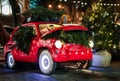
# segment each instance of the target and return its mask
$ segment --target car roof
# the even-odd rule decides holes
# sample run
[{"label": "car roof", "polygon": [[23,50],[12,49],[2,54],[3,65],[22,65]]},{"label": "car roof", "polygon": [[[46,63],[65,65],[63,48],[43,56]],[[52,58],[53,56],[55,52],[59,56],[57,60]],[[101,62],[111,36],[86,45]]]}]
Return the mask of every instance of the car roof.
[{"label": "car roof", "polygon": [[64,26],[56,28],[47,32],[42,35],[43,36],[44,36],[53,32],[61,30],[67,31],[76,30],[83,31],[87,31],[88,29],[83,26],[70,25],[68,26]]},{"label": "car roof", "polygon": [[[44,33],[42,36],[44,36],[53,32],[60,30],[68,31],[73,30],[77,30],[81,31],[79,30],[83,31],[87,31],[88,29],[84,26],[82,26],[71,24],[67,25],[61,25],[61,27],[55,28],[49,31]],[[45,22],[29,22],[21,25],[25,26],[23,25],[28,25],[32,24],[38,26],[36,25],[43,24],[55,24],[57,23]],[[58,25],[59,25],[59,24],[58,23]]]}]

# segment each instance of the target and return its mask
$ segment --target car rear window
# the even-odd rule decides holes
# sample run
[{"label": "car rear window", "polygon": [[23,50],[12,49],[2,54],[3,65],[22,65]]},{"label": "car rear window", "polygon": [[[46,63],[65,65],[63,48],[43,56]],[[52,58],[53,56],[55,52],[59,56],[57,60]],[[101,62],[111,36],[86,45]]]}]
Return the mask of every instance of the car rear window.
[{"label": "car rear window", "polygon": [[70,43],[81,44],[87,46],[88,46],[89,42],[89,40],[91,36],[88,32],[89,31],[85,31],[73,30],[68,31],[58,30],[60,31],[56,31],[52,33],[46,35],[42,38],[44,39],[57,38],[59,40],[61,40],[66,43]]}]

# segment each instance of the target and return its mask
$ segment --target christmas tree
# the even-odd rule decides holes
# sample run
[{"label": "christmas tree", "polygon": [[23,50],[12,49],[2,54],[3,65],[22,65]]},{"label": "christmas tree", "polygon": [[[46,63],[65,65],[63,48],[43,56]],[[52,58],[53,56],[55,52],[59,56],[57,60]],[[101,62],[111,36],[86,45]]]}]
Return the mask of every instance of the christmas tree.
[{"label": "christmas tree", "polygon": [[83,24],[84,25],[94,32],[95,33],[94,37],[95,47],[97,50],[103,50],[108,49],[106,50],[116,49],[120,49],[120,26],[115,23],[114,20],[115,16],[116,16],[115,12],[112,11],[110,7],[106,6],[108,7],[102,5],[102,1],[98,1],[98,2],[93,3],[91,7],[92,8],[89,8],[86,12],[82,22]]}]

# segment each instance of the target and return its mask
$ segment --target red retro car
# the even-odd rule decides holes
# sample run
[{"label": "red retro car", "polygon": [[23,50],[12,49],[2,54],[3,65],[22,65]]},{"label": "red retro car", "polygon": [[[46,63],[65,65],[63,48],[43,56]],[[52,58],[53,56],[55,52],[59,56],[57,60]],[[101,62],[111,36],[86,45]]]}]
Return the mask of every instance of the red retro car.
[{"label": "red retro car", "polygon": [[[28,51],[26,53],[26,49],[25,51],[20,49],[17,44],[18,42],[14,39],[16,34],[20,29],[20,27],[16,27],[13,32],[8,43],[4,46],[4,55],[6,59],[8,67],[11,68],[15,68],[17,62],[23,62],[38,63],[40,69],[43,74],[49,74],[55,70],[56,66],[56,64],[72,62],[79,63],[79,66],[83,65],[84,67],[82,68],[85,68],[89,66],[92,59],[92,54],[91,49],[89,46],[85,46],[81,44],[77,43],[74,43],[74,40],[71,39],[71,37],[70,33],[75,33],[75,32],[79,33],[82,31],[88,31],[88,29],[83,26],[70,25],[66,26],[51,23],[41,22],[31,22],[29,23],[23,24],[22,26],[26,28],[32,27],[34,31],[33,33],[34,35],[31,39]],[[22,47],[23,45],[22,49],[23,47],[24,49],[24,44],[28,43],[27,42],[27,40],[20,43],[19,43]],[[75,39],[75,42],[76,41],[78,42],[80,40]],[[67,36],[65,36],[65,33],[69,35]],[[20,34],[24,33],[26,32],[23,32]],[[24,34],[27,36],[30,36],[28,35]],[[18,39],[21,40],[22,42],[22,39]],[[19,37],[21,36],[16,36]],[[75,36],[73,37],[75,38]]]}]

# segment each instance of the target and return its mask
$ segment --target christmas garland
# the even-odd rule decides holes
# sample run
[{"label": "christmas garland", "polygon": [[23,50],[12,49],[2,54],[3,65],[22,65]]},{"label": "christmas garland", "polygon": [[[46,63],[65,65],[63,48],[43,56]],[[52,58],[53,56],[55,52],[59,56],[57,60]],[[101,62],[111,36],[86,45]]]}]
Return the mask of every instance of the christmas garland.
[{"label": "christmas garland", "polygon": [[33,28],[33,27],[28,26],[30,27],[26,26],[28,27],[20,26],[19,28],[15,33],[13,37],[13,41],[16,41],[16,45],[18,48],[19,49],[24,52],[27,53],[28,53],[29,49],[30,48],[31,40],[35,35]]},{"label": "christmas garland", "polygon": [[56,38],[59,40],[60,40],[66,43],[71,43],[80,44],[85,46],[89,46],[88,43],[89,45],[89,41],[90,35],[85,31],[78,31],[76,30],[72,31],[74,30],[70,31],[64,31],[60,30],[55,32],[54,32],[43,37],[43,39]]}]

